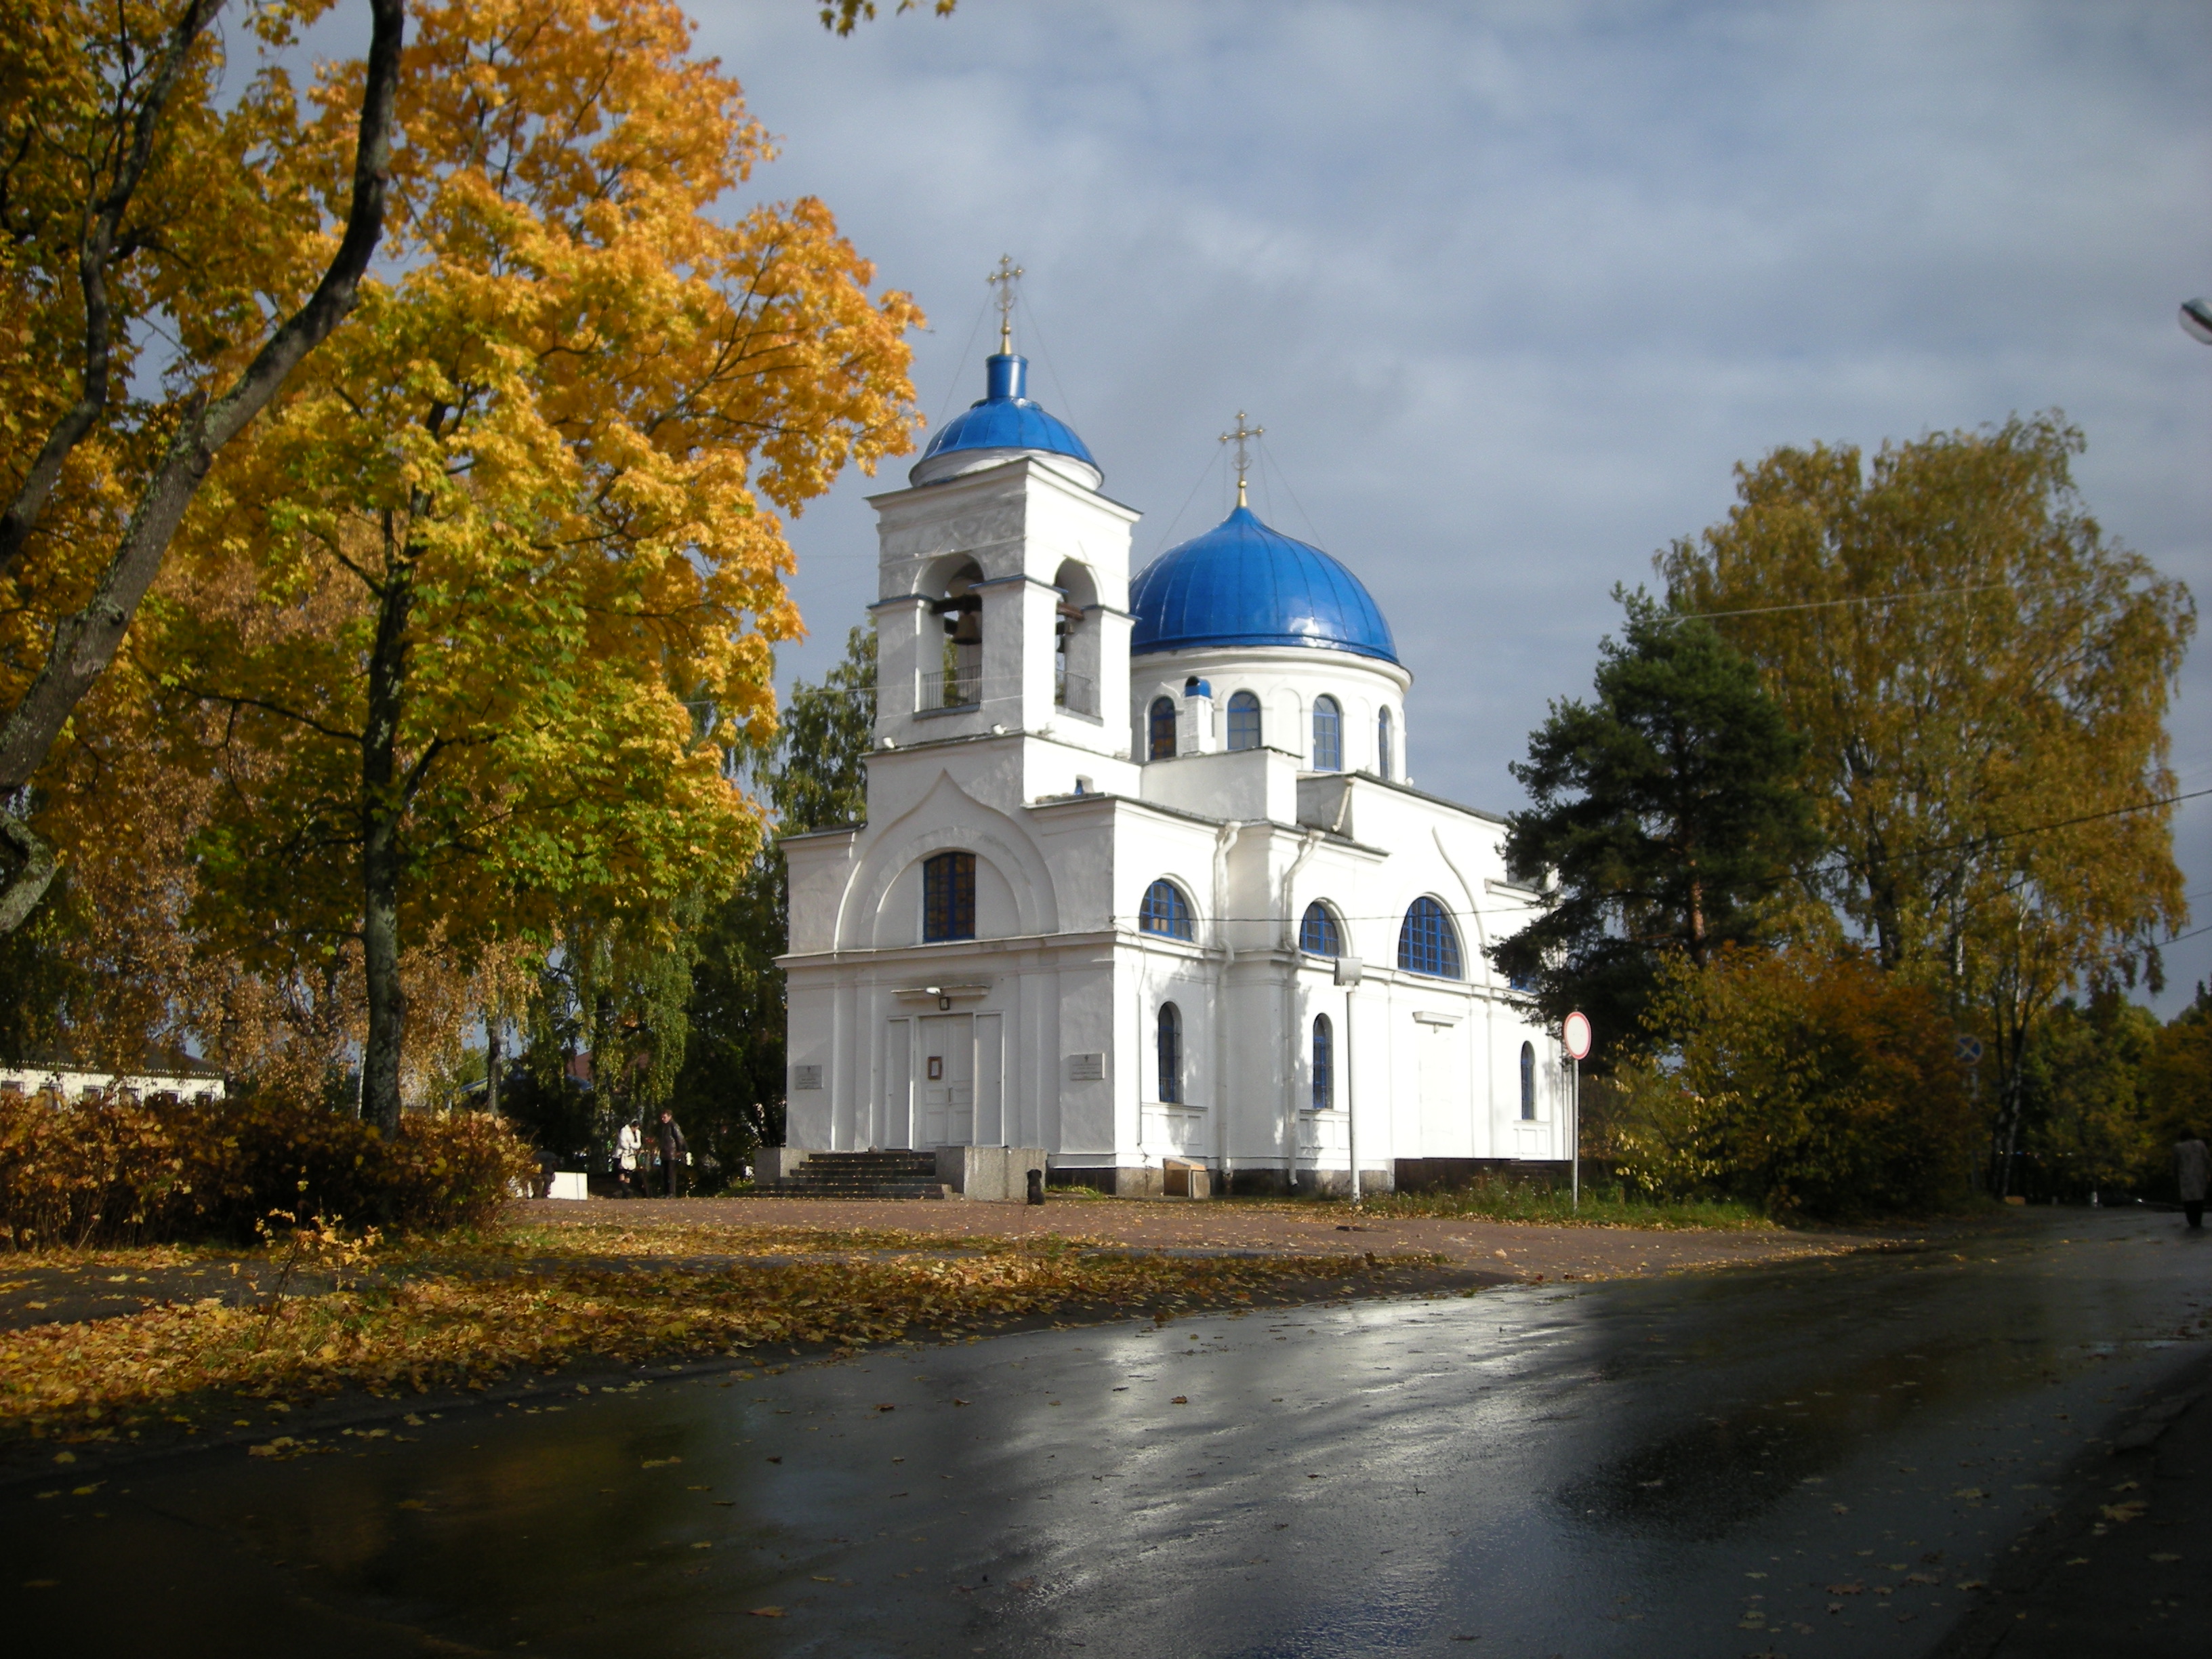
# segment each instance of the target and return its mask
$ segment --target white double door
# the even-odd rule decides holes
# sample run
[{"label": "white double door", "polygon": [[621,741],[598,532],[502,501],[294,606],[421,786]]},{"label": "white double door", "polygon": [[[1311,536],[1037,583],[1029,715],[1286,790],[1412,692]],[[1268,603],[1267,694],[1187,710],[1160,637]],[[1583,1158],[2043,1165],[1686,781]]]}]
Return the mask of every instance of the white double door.
[{"label": "white double door", "polygon": [[891,1018],[885,1030],[885,1092],[878,1145],[915,1147],[1001,1143],[1006,1127],[1002,1016],[995,1011],[973,1014],[941,1014]]},{"label": "white double door", "polygon": [[916,1099],[920,1121],[918,1144],[923,1146],[971,1145],[975,1138],[975,1019],[971,1014],[927,1016],[919,1019],[919,1052],[916,1057]]}]

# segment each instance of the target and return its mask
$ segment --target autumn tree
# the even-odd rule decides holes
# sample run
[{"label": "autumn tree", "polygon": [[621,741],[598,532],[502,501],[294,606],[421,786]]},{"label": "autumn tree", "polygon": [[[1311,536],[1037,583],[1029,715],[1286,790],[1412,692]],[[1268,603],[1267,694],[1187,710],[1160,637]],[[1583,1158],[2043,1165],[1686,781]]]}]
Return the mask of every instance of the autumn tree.
[{"label": "autumn tree", "polygon": [[1651,1011],[1655,1030],[1665,1033],[1658,1059],[1638,1058],[1619,1069],[1626,1100],[1613,1125],[1616,1170],[1636,1186],[1652,1193],[1740,1199],[1776,1213],[1835,1217],[1942,1208],[1965,1197],[1978,1126],[1953,1054],[1953,1029],[1939,994],[1886,971],[1861,951],[1812,947],[1764,951],[1723,947],[1702,969],[1679,954],[1663,969]]},{"label": "autumn tree", "polygon": [[1756,663],[1790,724],[1808,740],[1802,779],[1832,854],[1813,872],[1819,890],[1890,969],[1941,988],[1958,1018],[1991,1038],[2001,1167],[2020,1130],[2021,1066],[2035,1022],[2069,989],[2159,977],[2157,946],[2187,915],[2171,836],[2175,785],[2168,763],[2167,708],[2196,616],[2188,590],[2106,536],[2079,496],[2069,470],[2082,436],[2054,414],[1885,446],[1869,459],[1852,447],[1783,447],[1738,472],[1738,500],[1724,521],[1658,556],[1674,608],[1708,617],[1723,638]]},{"label": "autumn tree", "polygon": [[[404,17],[402,0],[368,0],[372,42],[344,104],[329,103],[313,166],[296,166],[310,139],[282,67],[267,61],[234,97],[223,94],[228,47],[216,27],[224,0],[26,0],[0,32],[0,935],[21,927],[52,880],[56,853],[35,827],[34,782],[89,691],[106,671],[215,458],[242,434],[352,308],[383,228]],[[277,0],[252,10],[250,28],[265,47],[280,47],[329,0]]]},{"label": "autumn tree", "polygon": [[2109,1193],[2149,1186],[2166,1162],[2166,1145],[2157,1134],[2150,1095],[2150,1063],[2161,1036],[2159,1020],[2150,1011],[2107,986],[2083,1001],[2064,999],[2036,1024],[2022,1063],[2022,1147],[2039,1195],[2062,1195],[2078,1201],[2096,1190]]},{"label": "autumn tree", "polygon": [[[392,162],[390,282],[364,284],[358,314],[329,342],[280,414],[228,462],[194,514],[189,579],[167,592],[146,660],[178,704],[173,732],[225,782],[223,805],[201,840],[207,925],[242,951],[328,952],[357,939],[366,979],[365,1110],[388,1128],[399,1114],[403,942],[433,930],[458,954],[514,939],[623,940],[629,959],[676,947],[680,902],[726,893],[759,842],[758,811],[725,774],[725,755],[772,732],[771,643],[799,629],[781,580],[793,561],[772,505],[795,514],[841,471],[906,449],[914,422],[904,333],[921,319],[903,294],[869,295],[874,275],[813,198],[720,215],[717,206],[770,152],[734,81],[689,55],[690,26],[665,0],[451,0],[418,10],[398,112],[409,141]],[[351,64],[323,76],[326,148],[364,73]]]},{"label": "autumn tree", "polygon": [[[779,845],[764,843],[732,895],[708,911],[697,933],[686,1021],[689,1046],[672,1101],[688,1133],[727,1170],[749,1158],[760,1146],[781,1142],[785,1085],[785,978],[775,960],[787,945],[787,877]],[[817,685],[801,680],[792,686],[775,748],[758,769],[759,781],[774,811],[779,837],[864,821],[867,757],[872,744],[876,708],[877,642],[872,628],[855,628],[848,635],[846,653]]]},{"label": "autumn tree", "polygon": [[1758,671],[1705,623],[1673,615],[1644,594],[1615,592],[1626,611],[1621,637],[1601,641],[1593,702],[1554,701],[1546,723],[1530,736],[1528,758],[1510,766],[1532,802],[1508,819],[1507,865],[1525,880],[1557,876],[1551,906],[1524,930],[1490,948],[1494,961],[1554,1021],[1577,1006],[1590,1015],[1613,1052],[1640,1047],[1648,1037],[1644,1017],[1662,968],[1675,955],[1701,968],[1722,945],[1759,943],[1778,931],[1777,893],[1817,848],[1807,803],[1795,780],[1803,748],[1759,682]]}]

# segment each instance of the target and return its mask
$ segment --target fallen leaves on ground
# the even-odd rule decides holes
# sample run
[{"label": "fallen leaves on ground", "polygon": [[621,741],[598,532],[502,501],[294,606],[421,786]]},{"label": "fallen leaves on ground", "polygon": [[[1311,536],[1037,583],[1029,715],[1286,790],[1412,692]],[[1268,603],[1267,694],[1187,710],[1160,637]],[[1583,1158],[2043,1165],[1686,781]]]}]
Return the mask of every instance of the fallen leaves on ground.
[{"label": "fallen leaves on ground", "polygon": [[[1071,1307],[1170,1314],[1247,1304],[1273,1285],[1342,1274],[1342,1262],[1322,1258],[1182,1257],[1079,1251],[1056,1241],[968,1255],[745,1263],[722,1269],[534,1267],[497,1274],[465,1271],[429,1272],[284,1303],[272,1311],[206,1303],[163,1305],[115,1318],[0,1333],[0,1431],[105,1438],[191,1396],[218,1390],[269,1399],[329,1394],[349,1385],[379,1390],[477,1386],[524,1365],[543,1372],[578,1359],[623,1363],[738,1352],[758,1343],[854,1347],[916,1335],[971,1334]],[[1377,1271],[1427,1266],[1426,1257],[1390,1257],[1376,1263]]]}]

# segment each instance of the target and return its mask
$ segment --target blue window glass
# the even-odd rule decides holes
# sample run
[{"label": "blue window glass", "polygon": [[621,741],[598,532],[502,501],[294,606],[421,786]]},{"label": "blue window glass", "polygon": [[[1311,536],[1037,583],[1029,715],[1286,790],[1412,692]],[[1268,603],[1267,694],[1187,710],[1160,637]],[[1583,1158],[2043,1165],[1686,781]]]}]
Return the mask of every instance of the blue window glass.
[{"label": "blue window glass", "polygon": [[1174,757],[1176,753],[1176,708],[1172,698],[1163,696],[1153,700],[1149,711],[1149,759],[1157,760]]},{"label": "blue window glass", "polygon": [[1309,904],[1304,913],[1299,933],[1299,948],[1306,953],[1329,957],[1340,957],[1342,953],[1340,933],[1335,918],[1324,904],[1317,901]]},{"label": "blue window glass", "polygon": [[1433,898],[1425,896],[1417,899],[1406,914],[1398,945],[1398,967],[1407,971],[1449,979],[1462,978],[1460,942],[1443,907]]},{"label": "blue window glass", "polygon": [[1315,1017],[1312,1028],[1312,1104],[1316,1110],[1330,1109],[1334,1105],[1333,1029],[1329,1017],[1324,1014]]},{"label": "blue window glass", "polygon": [[1516,971],[1508,974],[1509,988],[1516,993],[1532,994],[1536,988],[1534,977],[1528,973]]},{"label": "blue window glass", "polygon": [[1249,691],[1240,691],[1232,695],[1228,706],[1227,746],[1231,751],[1255,749],[1261,745],[1261,706],[1255,695]]},{"label": "blue window glass", "polygon": [[1154,881],[1146,890],[1139,915],[1139,931],[1187,940],[1194,939],[1193,919],[1188,902],[1175,884],[1164,879]]},{"label": "blue window glass", "polygon": [[1536,1117],[1535,1057],[1533,1043],[1524,1042],[1520,1049],[1520,1115],[1522,1120],[1532,1121]]},{"label": "blue window glass", "polygon": [[1180,1012],[1174,1003],[1164,1003],[1158,1012],[1157,1034],[1157,1047],[1159,1100],[1170,1104],[1182,1102],[1182,1034]]},{"label": "blue window glass", "polygon": [[1377,715],[1377,773],[1383,780],[1395,779],[1394,720],[1390,708],[1383,707]]},{"label": "blue window glass", "polygon": [[1342,769],[1341,711],[1340,706],[1333,697],[1322,696],[1315,700],[1312,714],[1313,733],[1312,769],[1322,771],[1337,771]]},{"label": "blue window glass", "polygon": [[965,939],[975,938],[975,857],[969,852],[948,852],[935,855],[924,863],[924,942]]}]

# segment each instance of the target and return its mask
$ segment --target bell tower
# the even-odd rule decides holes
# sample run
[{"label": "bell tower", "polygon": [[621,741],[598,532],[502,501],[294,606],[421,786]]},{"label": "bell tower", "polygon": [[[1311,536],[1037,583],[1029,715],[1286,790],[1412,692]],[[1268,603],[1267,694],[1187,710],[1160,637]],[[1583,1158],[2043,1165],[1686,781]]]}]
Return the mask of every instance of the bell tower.
[{"label": "bell tower", "polygon": [[986,396],[941,428],[909,472],[909,488],[871,498],[879,520],[877,765],[894,753],[958,740],[1020,735],[1070,752],[1064,765],[1041,754],[1031,758],[1042,775],[1025,782],[1026,796],[1071,792],[1074,776],[1097,775],[1084,757],[1127,760],[1129,532],[1139,514],[1100,494],[1103,474],[1079,436],[1027,395],[1027,360],[1012,350],[1013,287],[1020,270],[1004,258],[989,280],[1000,289],[1001,349],[986,359]]}]

